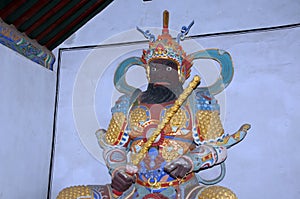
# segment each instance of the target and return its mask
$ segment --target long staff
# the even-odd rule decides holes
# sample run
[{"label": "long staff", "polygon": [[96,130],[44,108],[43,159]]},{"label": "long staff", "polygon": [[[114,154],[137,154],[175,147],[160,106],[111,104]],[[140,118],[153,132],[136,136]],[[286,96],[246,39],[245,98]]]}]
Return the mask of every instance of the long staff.
[{"label": "long staff", "polygon": [[132,157],[132,161],[133,165],[138,165],[139,163],[144,157],[147,152],[161,132],[170,121],[182,105],[190,95],[195,88],[199,85],[200,81],[200,77],[196,75],[193,79],[180,95],[173,105],[165,115],[162,121],[155,130],[151,136],[147,141],[142,147],[140,151]]}]

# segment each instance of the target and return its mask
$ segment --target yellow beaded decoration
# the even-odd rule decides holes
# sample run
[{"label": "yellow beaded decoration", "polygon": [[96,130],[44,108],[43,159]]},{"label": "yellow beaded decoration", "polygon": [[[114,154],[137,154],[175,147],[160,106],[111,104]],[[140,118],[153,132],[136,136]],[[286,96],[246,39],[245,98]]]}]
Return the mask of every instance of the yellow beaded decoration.
[{"label": "yellow beaded decoration", "polygon": [[237,199],[237,197],[230,189],[220,186],[209,186],[211,187],[207,187],[202,190],[200,196],[199,194],[198,199]]},{"label": "yellow beaded decoration", "polygon": [[82,198],[84,197],[86,199],[94,199],[93,194],[91,189],[86,186],[72,186],[74,187],[69,187],[62,190],[59,194],[56,199],[71,199]]},{"label": "yellow beaded decoration", "polygon": [[143,109],[141,108],[137,108],[133,110],[130,114],[129,118],[130,124],[130,126],[133,130],[135,127],[139,127],[140,122],[145,122],[147,118],[146,111]]},{"label": "yellow beaded decoration", "polygon": [[[179,128],[183,128],[187,126],[185,126],[187,118],[187,117],[184,111],[185,110],[179,109],[177,112],[172,118],[170,122],[170,124],[173,128],[173,126]],[[167,113],[169,110],[168,108]]]},{"label": "yellow beaded decoration", "polygon": [[114,113],[110,122],[106,135],[106,142],[110,144],[113,144],[118,140],[120,132],[122,131],[122,127],[124,123],[126,118],[125,119],[125,114],[121,112],[118,112]]},{"label": "yellow beaded decoration", "polygon": [[197,125],[200,130],[200,137],[205,140],[208,140],[215,139],[223,135],[224,134],[224,130],[219,116],[219,112],[218,111],[214,111],[200,110],[201,111],[197,111],[196,116],[198,121]]}]

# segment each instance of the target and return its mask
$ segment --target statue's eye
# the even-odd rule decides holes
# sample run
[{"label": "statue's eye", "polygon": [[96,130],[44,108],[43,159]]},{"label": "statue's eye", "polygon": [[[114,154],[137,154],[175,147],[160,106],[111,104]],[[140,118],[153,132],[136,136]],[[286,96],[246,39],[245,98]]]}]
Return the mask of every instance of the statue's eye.
[{"label": "statue's eye", "polygon": [[167,72],[168,71],[171,71],[172,69],[172,67],[168,66],[170,67],[166,67]]},{"label": "statue's eye", "polygon": [[157,70],[156,67],[152,67],[151,70],[152,71],[156,71]]}]

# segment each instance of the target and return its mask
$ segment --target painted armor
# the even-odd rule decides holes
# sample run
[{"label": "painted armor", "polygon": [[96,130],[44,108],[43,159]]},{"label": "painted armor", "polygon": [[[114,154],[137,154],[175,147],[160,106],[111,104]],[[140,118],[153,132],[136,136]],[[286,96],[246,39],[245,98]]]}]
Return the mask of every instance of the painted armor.
[{"label": "painted armor", "polygon": [[[208,182],[198,176],[198,172],[202,169],[208,168],[221,163],[226,159],[227,149],[244,138],[247,129],[242,128],[233,135],[225,135],[220,119],[219,114],[220,108],[215,98],[209,94],[208,90],[203,88],[195,90],[193,95],[190,98],[179,110],[173,117],[169,123],[154,142],[143,160],[139,164],[132,198],[146,198],[154,195],[152,193],[160,193],[170,198],[196,198],[201,196],[200,190],[205,188],[199,185],[199,181],[205,184],[214,184],[221,180],[224,176],[223,174],[213,182]],[[148,104],[140,103],[138,99],[129,107],[130,97],[122,96],[112,109],[114,115],[124,118],[117,124],[115,119],[111,120],[114,125],[109,126],[108,130],[98,134],[99,141],[104,149],[111,144],[115,145],[119,148],[108,152],[104,152],[108,167],[112,173],[119,169],[126,169],[126,165],[130,163],[130,154],[127,158],[127,151],[130,150],[131,154],[138,153],[143,145],[168,111],[174,101],[158,104]],[[186,158],[193,165],[188,175],[183,178],[179,179],[174,178],[164,171],[164,166],[173,160],[180,157]],[[117,129],[120,135],[116,136],[115,126],[123,127]],[[126,107],[129,112],[126,114]],[[122,158],[123,162],[119,163]]]}]

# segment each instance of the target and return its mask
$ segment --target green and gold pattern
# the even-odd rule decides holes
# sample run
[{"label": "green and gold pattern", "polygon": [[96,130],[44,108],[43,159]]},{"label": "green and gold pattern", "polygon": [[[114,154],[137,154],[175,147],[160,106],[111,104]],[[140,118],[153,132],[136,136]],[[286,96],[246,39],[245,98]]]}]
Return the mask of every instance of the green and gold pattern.
[{"label": "green and gold pattern", "polygon": [[47,49],[47,48],[42,46],[17,30],[14,26],[6,24],[5,22],[0,19],[0,43],[15,51],[36,63],[37,63],[48,69],[53,70],[53,65],[55,61],[55,57],[52,52]]}]

